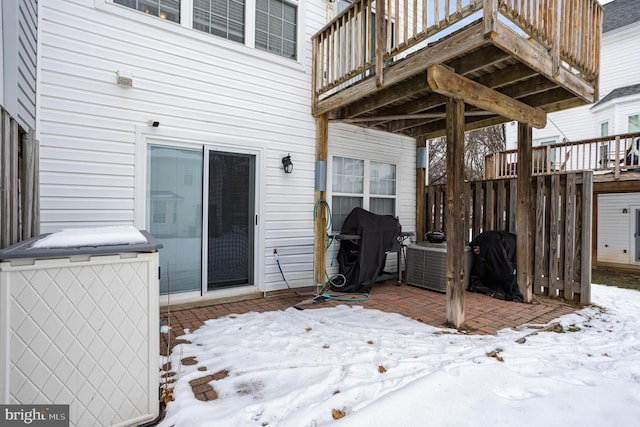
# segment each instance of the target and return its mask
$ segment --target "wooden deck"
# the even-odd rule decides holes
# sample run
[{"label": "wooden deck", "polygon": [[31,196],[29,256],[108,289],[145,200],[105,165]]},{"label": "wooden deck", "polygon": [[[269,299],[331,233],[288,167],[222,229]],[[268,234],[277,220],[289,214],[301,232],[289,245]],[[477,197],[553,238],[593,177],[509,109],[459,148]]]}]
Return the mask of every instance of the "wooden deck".
[{"label": "wooden deck", "polygon": [[[446,135],[447,144],[446,169],[447,178],[446,223],[447,245],[447,321],[456,326],[464,324],[464,242],[465,238],[464,163],[464,132],[509,121],[518,121],[518,155],[521,161],[516,183],[517,200],[517,282],[526,302],[532,301],[534,268],[531,261],[535,250],[532,226],[535,213],[530,185],[532,157],[532,127],[540,128],[546,125],[547,113],[592,103],[597,99],[603,9],[596,0],[357,0],[313,36],[312,110],[317,120],[316,159],[319,165],[327,161],[330,121],[341,121],[363,127],[404,134],[416,138],[416,147],[425,147],[427,139]],[[322,268],[325,264],[325,210],[322,206],[315,217],[314,278],[317,284],[324,281]],[[416,167],[416,221],[419,240],[425,220],[423,184],[425,169]],[[326,192],[323,186],[316,186],[315,202],[325,201]]]},{"label": "wooden deck", "polygon": [[465,104],[464,130],[470,130],[514,120],[540,127],[545,126],[547,113],[592,103],[597,99],[601,26],[603,10],[596,0],[357,0],[313,37],[313,111],[316,116],[327,115],[328,119],[418,137],[432,138],[446,134],[445,105],[448,97],[463,100]]}]

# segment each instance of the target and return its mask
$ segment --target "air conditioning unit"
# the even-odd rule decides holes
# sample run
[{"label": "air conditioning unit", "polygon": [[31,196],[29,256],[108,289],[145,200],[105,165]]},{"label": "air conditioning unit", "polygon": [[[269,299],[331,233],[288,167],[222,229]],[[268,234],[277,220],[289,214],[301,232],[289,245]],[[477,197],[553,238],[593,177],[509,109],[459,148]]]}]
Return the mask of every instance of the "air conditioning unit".
[{"label": "air conditioning unit", "polygon": [[[407,246],[406,284],[440,292],[446,292],[447,270],[446,259],[447,243],[436,243],[423,242]],[[465,282],[464,284],[465,290],[468,286],[468,279],[471,271],[472,263],[472,253],[468,245],[465,249]]]}]

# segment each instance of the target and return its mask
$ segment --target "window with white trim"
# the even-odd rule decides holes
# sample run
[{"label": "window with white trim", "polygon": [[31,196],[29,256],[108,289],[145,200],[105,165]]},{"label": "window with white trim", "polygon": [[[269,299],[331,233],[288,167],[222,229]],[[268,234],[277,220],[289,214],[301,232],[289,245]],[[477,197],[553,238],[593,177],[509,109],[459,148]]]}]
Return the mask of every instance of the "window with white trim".
[{"label": "window with white trim", "polygon": [[335,232],[340,231],[345,218],[354,207],[360,207],[377,214],[386,214],[396,216],[397,182],[397,168],[395,164],[375,161],[334,156],[332,162],[332,193],[331,214],[332,227]]},{"label": "window with white trim", "polygon": [[282,0],[256,0],[256,19],[255,42],[256,48],[268,51],[292,59],[296,59],[297,7]]},{"label": "window with white trim", "polygon": [[180,22],[180,0],[113,0],[113,2],[145,13],[154,16],[174,22]]},{"label": "window with white trim", "polygon": [[634,115],[628,116],[628,131],[629,133],[636,132],[640,132],[640,114],[636,114]]},{"label": "window with white trim", "polygon": [[[298,19],[298,0],[135,0],[105,0],[157,17],[179,23],[197,30],[276,54],[289,59],[297,59]],[[253,18],[255,16],[254,26],[247,22],[247,17]],[[181,6],[184,14],[192,16],[180,16]]]},{"label": "window with white trim", "polygon": [[602,137],[609,136],[609,121],[605,121],[600,124],[600,136]]},{"label": "window with white trim", "polygon": [[202,31],[234,41],[244,43],[245,21],[245,0],[193,0],[193,28]]}]

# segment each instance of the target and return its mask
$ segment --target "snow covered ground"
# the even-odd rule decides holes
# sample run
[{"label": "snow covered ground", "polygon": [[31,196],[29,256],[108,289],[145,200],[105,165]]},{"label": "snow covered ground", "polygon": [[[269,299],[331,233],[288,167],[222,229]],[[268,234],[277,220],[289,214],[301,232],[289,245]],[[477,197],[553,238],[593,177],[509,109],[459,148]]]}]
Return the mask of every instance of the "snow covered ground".
[{"label": "snow covered ground", "polygon": [[[198,426],[353,426],[357,427],[394,426],[636,426],[640,417],[640,292],[593,284],[592,292],[593,306],[557,319],[555,327],[542,328],[532,325],[516,330],[502,330],[495,336],[468,336],[449,329],[436,328],[397,314],[346,306],[299,311],[292,308],[284,311],[235,315],[207,321],[203,327],[182,337],[192,342],[175,347],[172,355],[173,365],[178,367],[180,358],[194,357],[198,364],[182,367],[174,392],[175,400],[168,404],[163,426],[191,427]],[[196,400],[189,381],[217,373],[220,379],[209,381],[219,398],[206,402]]]}]

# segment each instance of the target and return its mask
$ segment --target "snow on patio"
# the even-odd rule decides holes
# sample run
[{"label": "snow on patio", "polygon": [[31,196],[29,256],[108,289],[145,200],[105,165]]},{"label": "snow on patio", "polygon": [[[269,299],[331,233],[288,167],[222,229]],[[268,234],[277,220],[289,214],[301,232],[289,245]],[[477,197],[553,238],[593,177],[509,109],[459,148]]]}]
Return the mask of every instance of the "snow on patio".
[{"label": "snow on patio", "polygon": [[[560,318],[548,325],[529,325],[518,330],[506,329],[495,335],[465,335],[451,329],[436,328],[398,314],[347,306],[300,311],[293,309],[228,316],[206,321],[204,326],[179,338],[191,341],[174,347],[171,360],[181,370],[174,392],[175,401],[169,403],[161,426],[321,426],[325,425],[366,426],[568,426],[572,425],[615,426],[637,425],[640,405],[640,292],[597,285],[592,286],[594,305]],[[193,386],[212,389],[214,399],[205,402],[195,398]],[[193,364],[180,364],[181,359]]]}]

